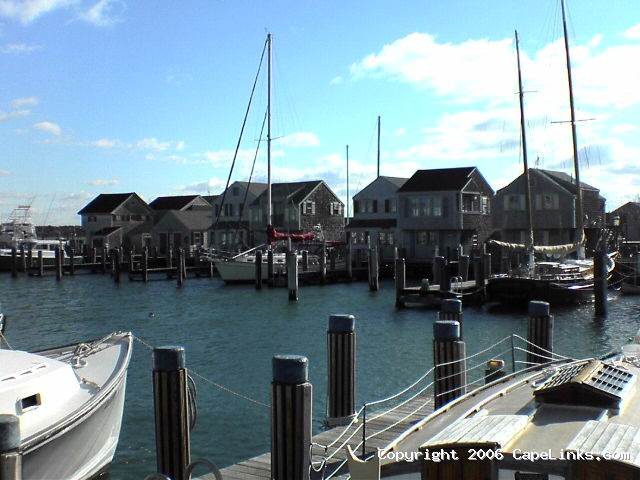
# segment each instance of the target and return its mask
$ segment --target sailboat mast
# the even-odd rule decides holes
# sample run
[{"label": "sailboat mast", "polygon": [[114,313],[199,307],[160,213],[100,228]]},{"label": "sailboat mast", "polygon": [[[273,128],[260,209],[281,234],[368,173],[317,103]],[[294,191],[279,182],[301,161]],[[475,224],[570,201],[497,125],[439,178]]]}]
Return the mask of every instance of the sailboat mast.
[{"label": "sailboat mast", "polygon": [[272,89],[272,36],[270,32],[267,36],[268,71],[267,90],[267,225],[272,225],[272,202],[271,179],[271,143],[272,139],[271,134],[271,111]]},{"label": "sailboat mast", "polygon": [[378,116],[377,121],[377,178],[380,177],[380,138],[381,122],[381,118],[382,117]]},{"label": "sailboat mast", "polygon": [[[516,29],[515,34],[517,60],[518,76],[519,96],[520,118],[522,147],[525,187],[525,204],[527,215],[527,219],[528,237],[525,242],[529,254],[532,252],[534,243],[533,234],[533,228],[530,179],[528,165],[526,134],[523,96],[524,98],[521,69],[518,33]],[[533,262],[527,262],[530,264]]]},{"label": "sailboat mast", "polygon": [[[575,180],[577,188],[576,210],[576,242],[579,243],[582,238],[584,225],[583,224],[583,216],[582,193],[579,171],[579,161],[577,145],[577,137],[575,111],[573,94],[572,77],[570,55],[566,19],[564,0],[561,0],[561,4],[563,25],[563,30],[565,47],[567,74],[568,80],[571,123],[574,170],[575,174]],[[581,248],[578,248],[579,256],[580,257]]]},{"label": "sailboat mast", "polygon": [[347,205],[347,222],[349,222],[350,216],[350,207],[349,186],[349,145],[346,145],[346,183]]}]

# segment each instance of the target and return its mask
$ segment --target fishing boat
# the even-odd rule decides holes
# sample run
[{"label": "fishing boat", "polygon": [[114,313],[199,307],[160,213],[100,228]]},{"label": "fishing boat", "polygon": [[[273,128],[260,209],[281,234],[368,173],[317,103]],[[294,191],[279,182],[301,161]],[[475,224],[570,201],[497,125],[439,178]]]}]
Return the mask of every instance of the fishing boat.
[{"label": "fishing boat", "polygon": [[0,413],[16,416],[19,421],[19,452],[22,458],[21,478],[25,480],[46,479],[78,480],[91,478],[105,470],[112,460],[118,443],[124,404],[127,370],[131,355],[132,337],[130,333],[116,332],[99,339],[35,352],[0,349]]},{"label": "fishing boat", "polygon": [[417,459],[411,470],[421,472],[416,478],[435,480],[587,480],[629,480],[640,478],[640,418],[637,414],[640,407],[640,391],[637,384],[640,373],[640,344],[630,344],[622,347],[620,352],[598,359],[565,359],[531,367],[490,382],[443,406],[402,434],[396,442],[377,455],[384,460],[390,451],[396,457]]},{"label": "fishing boat", "polygon": [[[525,194],[525,209],[527,213],[527,231],[525,244],[513,244],[490,239],[490,243],[500,247],[525,252],[525,264],[520,268],[507,274],[492,275],[487,282],[487,295],[490,301],[513,304],[524,304],[530,300],[541,300],[554,304],[581,303],[589,301],[593,298],[594,286],[594,259],[584,259],[584,231],[582,201],[582,185],[580,181],[574,106],[568,41],[564,5],[562,10],[569,91],[569,98],[571,117],[573,154],[575,177],[576,203],[575,215],[577,239],[574,244],[548,246],[534,245],[531,192],[527,154],[526,133],[523,100],[523,93],[518,34],[515,34],[518,72],[520,119],[524,172]],[[577,258],[560,261],[535,261],[535,255],[565,256],[576,251]],[[607,257],[605,266],[608,278],[615,266],[614,252]]]}]

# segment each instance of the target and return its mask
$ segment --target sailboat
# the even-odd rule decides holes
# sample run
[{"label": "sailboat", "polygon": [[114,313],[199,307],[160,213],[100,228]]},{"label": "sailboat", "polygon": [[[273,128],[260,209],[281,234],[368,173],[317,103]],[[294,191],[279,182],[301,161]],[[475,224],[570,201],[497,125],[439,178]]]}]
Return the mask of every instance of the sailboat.
[{"label": "sailboat", "polygon": [[[215,258],[213,261],[220,277],[227,283],[236,283],[251,282],[256,279],[256,251],[263,249],[270,252],[272,243],[282,240],[301,241],[311,240],[317,237],[317,231],[299,234],[291,234],[278,232],[272,224],[272,198],[271,165],[271,108],[272,86],[272,35],[268,33],[266,43],[268,64],[267,99],[267,112],[266,116],[267,128],[267,188],[266,192],[267,198],[267,243],[247,250],[230,258]],[[273,260],[273,275],[286,275],[286,253],[280,252],[271,252]],[[263,280],[268,278],[269,272],[267,267],[268,255],[264,254],[262,258],[263,266],[261,275]],[[318,264],[317,258],[312,257],[310,260],[311,264]],[[297,253],[298,261],[302,263],[302,255]]]},{"label": "sailboat", "polygon": [[[526,135],[524,117],[522,78],[521,72],[518,35],[515,33],[518,71],[520,115],[524,170],[525,198],[527,217],[527,232],[525,244],[512,244],[491,239],[491,243],[508,248],[524,251],[526,255],[526,264],[520,271],[510,274],[495,275],[490,278],[487,285],[487,294],[490,300],[502,303],[520,304],[533,300],[542,300],[553,304],[586,302],[593,298],[594,284],[594,268],[593,259],[584,259],[584,232],[582,202],[582,185],[580,181],[571,69],[564,3],[562,1],[562,14],[569,88],[569,96],[571,116],[573,153],[576,191],[576,210],[575,214],[577,238],[574,244],[550,246],[534,246],[531,193],[527,158]],[[564,255],[577,251],[577,259],[566,260],[562,262],[550,261],[535,261],[534,254]],[[615,265],[611,254],[608,258],[607,271],[611,272]]]}]

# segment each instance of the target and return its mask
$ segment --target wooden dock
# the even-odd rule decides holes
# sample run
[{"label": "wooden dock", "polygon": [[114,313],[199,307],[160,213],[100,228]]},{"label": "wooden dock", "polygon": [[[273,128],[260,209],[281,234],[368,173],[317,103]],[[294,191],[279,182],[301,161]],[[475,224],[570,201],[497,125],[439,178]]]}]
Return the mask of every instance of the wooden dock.
[{"label": "wooden dock", "polygon": [[[385,409],[378,409],[372,412],[367,412],[366,431],[366,451],[368,455],[391,446],[399,436],[412,425],[433,412],[433,398],[431,394],[423,393],[410,400],[405,404],[384,415]],[[345,426],[332,428],[313,436],[312,460],[318,472],[312,471],[311,479],[318,480],[329,477],[340,478],[348,471],[346,464],[346,441],[358,454],[362,454],[362,421],[350,426],[345,435]],[[265,453],[237,464],[229,466],[221,470],[222,477],[226,480],[248,480],[271,479],[271,453]],[[396,462],[386,464],[383,460],[383,467],[402,469],[404,464]],[[205,474],[199,480],[215,480],[214,474]],[[324,455],[333,457],[327,461],[324,469],[320,468]],[[330,446],[325,453],[323,446]]]}]

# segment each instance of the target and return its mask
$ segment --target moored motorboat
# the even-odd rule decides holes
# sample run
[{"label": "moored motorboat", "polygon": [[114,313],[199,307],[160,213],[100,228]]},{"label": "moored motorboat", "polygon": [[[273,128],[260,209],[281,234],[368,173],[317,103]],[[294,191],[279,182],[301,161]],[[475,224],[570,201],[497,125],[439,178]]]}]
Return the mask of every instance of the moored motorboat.
[{"label": "moored motorboat", "polygon": [[53,479],[78,480],[91,478],[105,469],[112,460],[117,446],[123,413],[127,370],[132,350],[132,334],[117,332],[100,339],[34,352],[5,349],[0,350],[0,414],[14,415],[19,419],[20,435],[19,453],[22,457],[22,479]]}]

